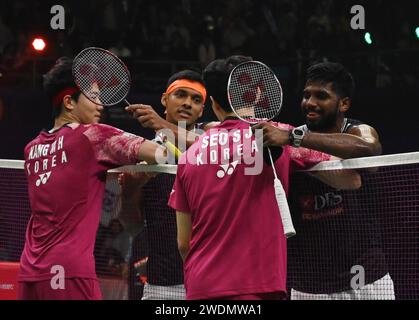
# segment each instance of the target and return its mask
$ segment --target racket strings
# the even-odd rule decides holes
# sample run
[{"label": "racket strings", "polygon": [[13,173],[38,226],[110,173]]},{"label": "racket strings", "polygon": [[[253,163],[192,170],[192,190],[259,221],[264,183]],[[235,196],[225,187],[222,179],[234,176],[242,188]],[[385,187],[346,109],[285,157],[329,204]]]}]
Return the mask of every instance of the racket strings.
[{"label": "racket strings", "polygon": [[[280,112],[282,104],[282,89],[278,80],[275,75],[269,67],[262,63],[257,61],[250,61],[237,65],[230,74],[227,87],[228,100],[232,109],[240,119],[249,123],[255,123],[264,120],[271,120]],[[280,180],[278,178],[271,152],[268,147],[269,156],[274,176],[274,186],[275,196],[283,226],[285,236],[288,237],[295,235],[295,230],[293,226],[285,191]]]},{"label": "racket strings", "polygon": [[101,104],[108,106],[114,105],[122,101],[127,96],[130,89],[131,81],[130,75],[128,70],[122,61],[110,52],[99,48],[87,48],[79,53],[74,60],[73,65],[73,75],[76,83],[85,96],[94,103]]},{"label": "racket strings", "polygon": [[263,120],[269,120],[275,117],[280,111],[282,103],[282,89],[276,77],[269,67],[257,62],[253,61],[244,63],[238,66],[232,71],[228,88],[228,95],[231,105],[238,116],[244,120],[252,122],[257,122]]}]

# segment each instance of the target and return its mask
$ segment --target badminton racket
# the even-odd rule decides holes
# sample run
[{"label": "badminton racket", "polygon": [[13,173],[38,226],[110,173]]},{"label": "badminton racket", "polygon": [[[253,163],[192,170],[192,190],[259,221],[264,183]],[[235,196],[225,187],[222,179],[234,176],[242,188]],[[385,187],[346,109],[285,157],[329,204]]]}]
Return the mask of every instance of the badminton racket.
[{"label": "badminton racket", "polygon": [[[75,83],[84,96],[92,102],[98,104],[105,106],[112,106],[124,101],[127,105],[131,105],[126,99],[131,87],[131,77],[128,69],[124,62],[111,52],[102,48],[92,47],[84,49],[73,59],[72,72]],[[173,155],[177,158],[182,154],[177,147],[165,138],[164,144]]]},{"label": "badminton racket", "polygon": [[[249,61],[237,65],[230,73],[227,86],[228,101],[232,109],[238,118],[250,124],[254,124],[263,121],[269,121],[279,114],[282,106],[283,95],[281,86],[279,81],[272,70],[266,65],[258,61]],[[277,175],[272,156],[271,150],[268,147],[268,152],[274,175],[274,187],[276,200],[279,210],[284,230],[284,234],[288,238],[296,234],[292,221],[290,212],[284,189]]]}]

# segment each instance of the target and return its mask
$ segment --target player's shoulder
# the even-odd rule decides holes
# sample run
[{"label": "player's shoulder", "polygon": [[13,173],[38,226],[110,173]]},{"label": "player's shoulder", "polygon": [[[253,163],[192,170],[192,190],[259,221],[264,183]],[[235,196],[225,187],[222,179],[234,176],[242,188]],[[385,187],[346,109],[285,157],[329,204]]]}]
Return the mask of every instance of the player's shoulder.
[{"label": "player's shoulder", "polygon": [[352,128],[355,127],[362,125],[364,125],[366,124],[362,121],[357,119],[349,118],[345,118],[344,121],[343,128],[342,132],[346,132]]},{"label": "player's shoulder", "polygon": [[362,121],[356,119],[346,118],[345,117],[344,129],[343,127],[342,133],[348,133],[352,134],[363,135],[362,133],[367,132],[369,132],[369,134],[375,134],[376,136],[377,132],[376,129],[370,125],[365,123]]},{"label": "player's shoulder", "polygon": [[106,124],[100,123],[94,123],[92,124],[83,124],[82,126],[85,128],[95,128],[99,130],[108,130],[117,129],[114,127]]},{"label": "player's shoulder", "polygon": [[92,131],[105,133],[109,133],[120,134],[124,132],[123,130],[117,128],[106,124],[100,123],[95,123],[93,124],[87,124],[81,125],[82,129],[84,129],[84,131]]},{"label": "player's shoulder", "polygon": [[30,152],[29,151],[33,146],[41,143],[42,141],[41,136],[41,132],[39,135],[27,143],[25,147],[24,148],[24,154],[26,159],[26,155]]},{"label": "player's shoulder", "polygon": [[81,134],[85,136],[91,142],[97,143],[101,143],[115,137],[121,137],[136,138],[136,136],[127,133],[119,129],[109,125],[103,124],[92,124],[82,125],[81,130]]},{"label": "player's shoulder", "polygon": [[73,130],[71,131],[75,133],[75,134],[84,135],[90,135],[95,134],[93,135],[104,134],[115,134],[123,131],[121,131],[121,130],[108,125],[99,123],[90,124],[70,123],[69,123],[64,126]]},{"label": "player's shoulder", "polygon": [[206,131],[219,125],[220,125],[221,122],[215,121],[211,121],[213,122],[206,122],[196,123],[194,129],[197,130]]}]

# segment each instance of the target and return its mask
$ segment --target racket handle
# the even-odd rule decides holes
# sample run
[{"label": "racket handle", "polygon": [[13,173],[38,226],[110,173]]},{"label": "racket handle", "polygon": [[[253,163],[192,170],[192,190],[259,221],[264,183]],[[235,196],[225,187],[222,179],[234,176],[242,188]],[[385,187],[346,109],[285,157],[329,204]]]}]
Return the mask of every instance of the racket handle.
[{"label": "racket handle", "polygon": [[182,154],[182,153],[175,145],[170,142],[166,140],[165,142],[164,142],[166,146],[173,155],[174,153],[175,158],[178,159],[179,159],[179,158]]},{"label": "racket handle", "polygon": [[279,210],[283,226],[285,237],[289,238],[295,235],[297,233],[296,232],[293,225],[291,216],[285,192],[281,183],[279,179],[275,178],[274,181],[275,195]]}]

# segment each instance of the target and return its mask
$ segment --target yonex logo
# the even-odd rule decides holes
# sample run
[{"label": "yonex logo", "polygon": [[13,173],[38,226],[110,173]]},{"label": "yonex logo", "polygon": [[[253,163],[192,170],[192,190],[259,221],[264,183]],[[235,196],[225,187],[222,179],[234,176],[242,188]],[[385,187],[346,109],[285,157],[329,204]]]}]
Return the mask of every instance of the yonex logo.
[{"label": "yonex logo", "polygon": [[222,178],[227,174],[227,175],[231,175],[234,171],[238,163],[238,161],[234,161],[233,163],[224,165],[220,165],[221,169],[217,171],[217,177],[221,179]]},{"label": "yonex logo", "polygon": [[43,174],[41,174],[39,175],[39,179],[36,181],[36,185],[38,188],[41,184],[46,184],[51,174],[51,171]]}]

